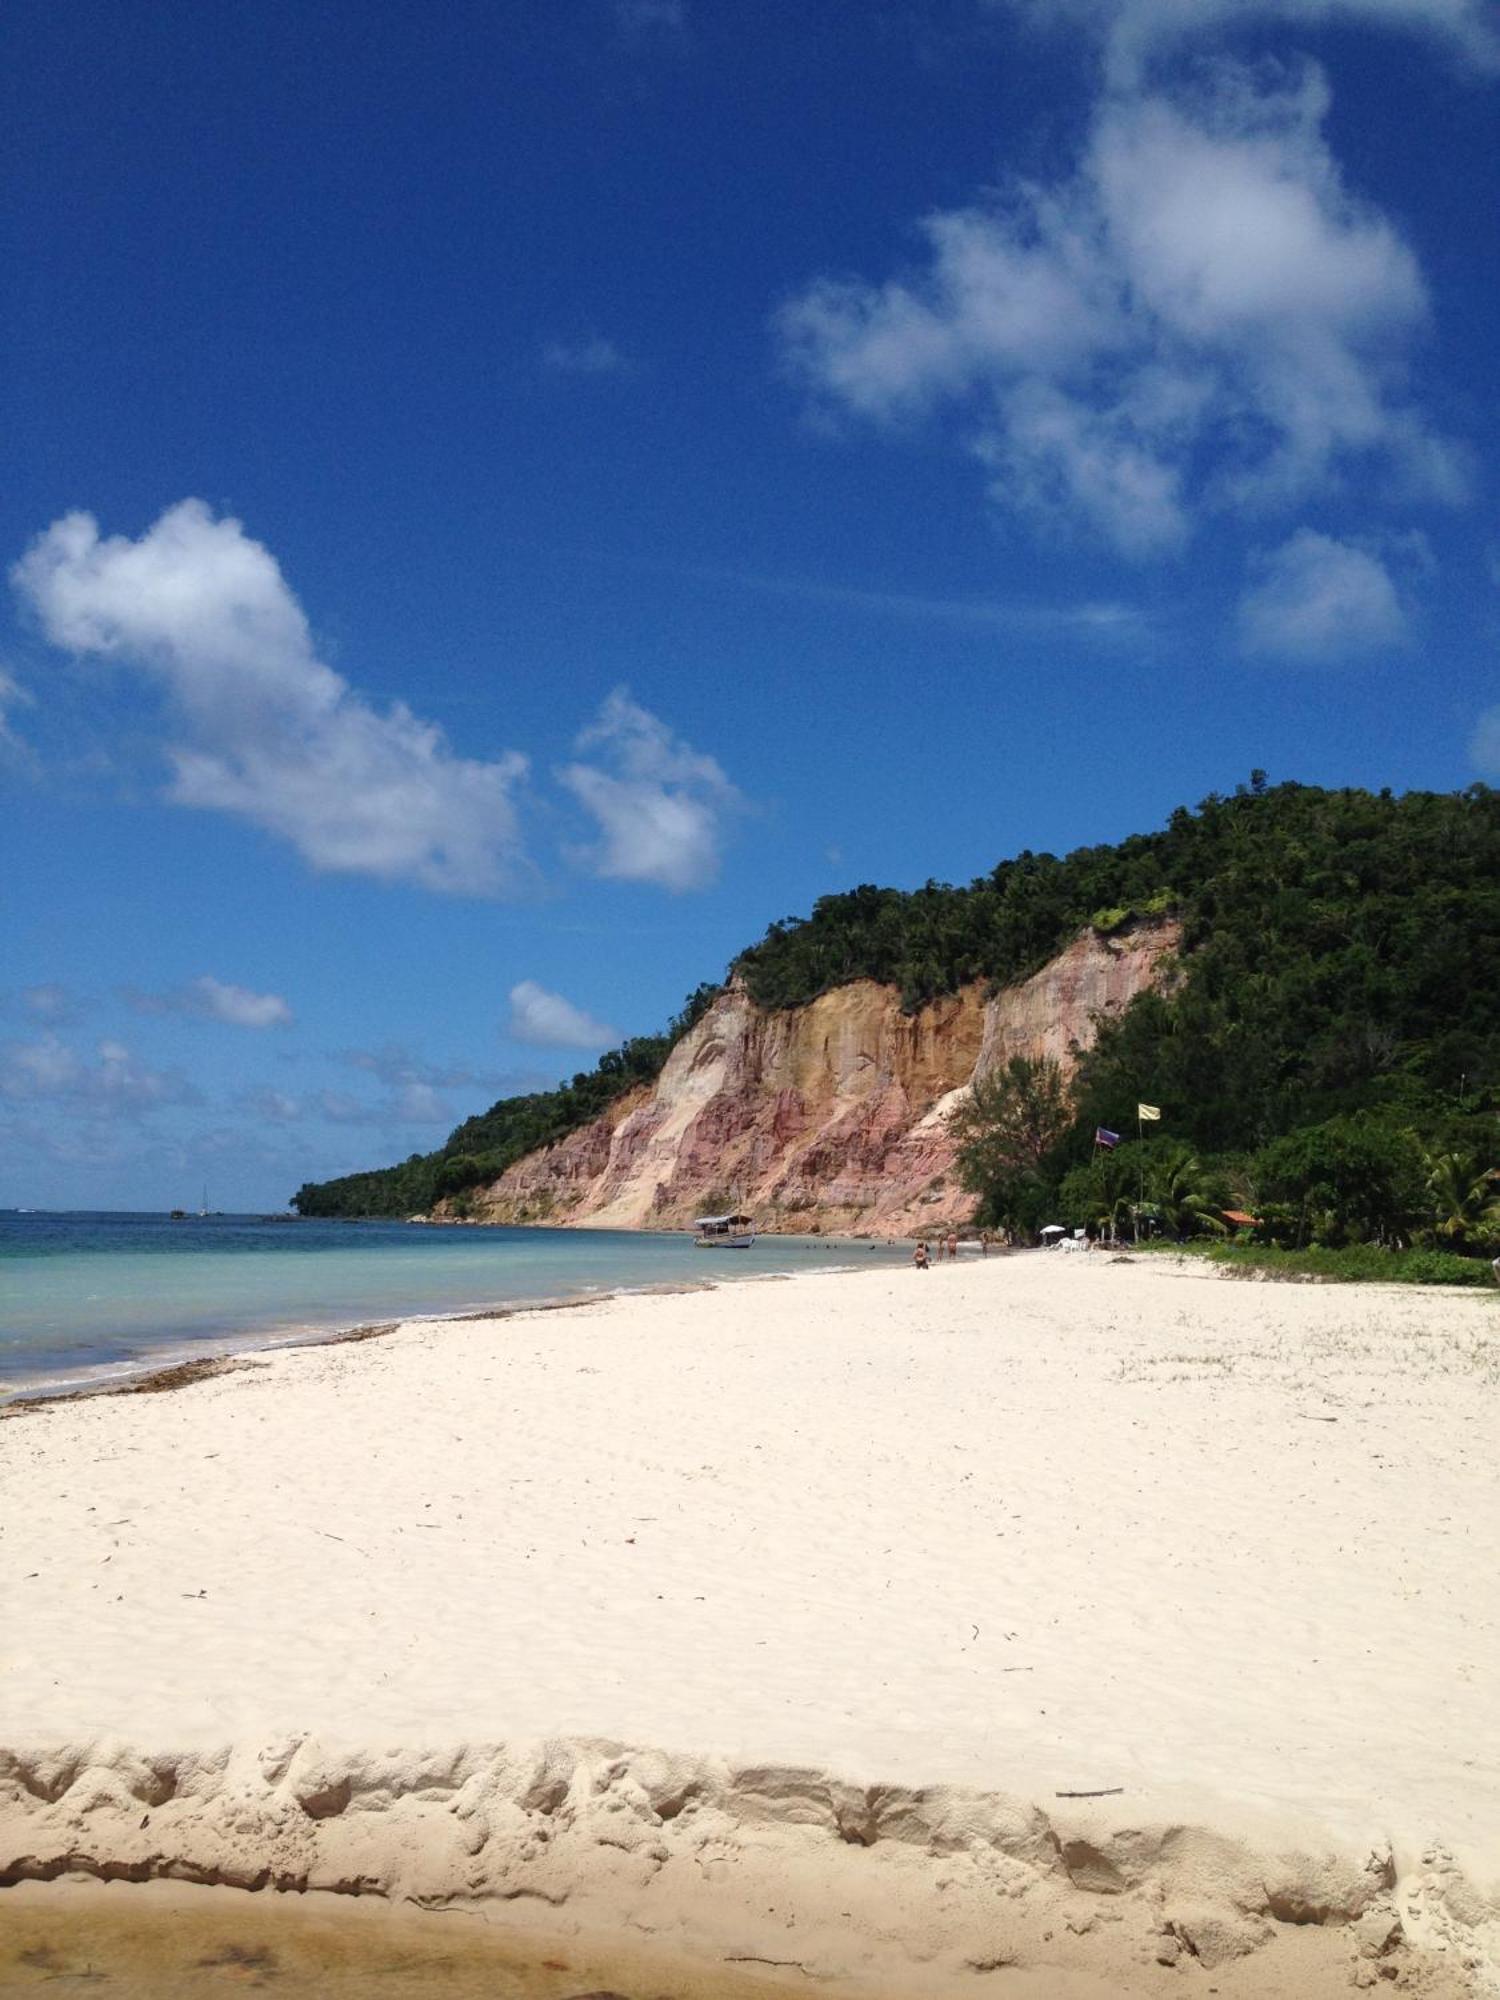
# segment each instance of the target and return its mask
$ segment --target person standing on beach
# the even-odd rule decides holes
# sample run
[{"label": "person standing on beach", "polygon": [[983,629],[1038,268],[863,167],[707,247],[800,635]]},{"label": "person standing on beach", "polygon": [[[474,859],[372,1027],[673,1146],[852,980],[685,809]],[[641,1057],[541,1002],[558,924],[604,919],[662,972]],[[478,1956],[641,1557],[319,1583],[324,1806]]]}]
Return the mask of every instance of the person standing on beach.
[{"label": "person standing on beach", "polygon": [[950,1231],[947,1238],[947,1254],[950,1260],[956,1260],[958,1252],[958,1240],[956,1234]]},{"label": "person standing on beach", "polygon": [[929,1267],[929,1255],[927,1243],[923,1240],[919,1240],[916,1245],[913,1258],[915,1269],[926,1271]]}]

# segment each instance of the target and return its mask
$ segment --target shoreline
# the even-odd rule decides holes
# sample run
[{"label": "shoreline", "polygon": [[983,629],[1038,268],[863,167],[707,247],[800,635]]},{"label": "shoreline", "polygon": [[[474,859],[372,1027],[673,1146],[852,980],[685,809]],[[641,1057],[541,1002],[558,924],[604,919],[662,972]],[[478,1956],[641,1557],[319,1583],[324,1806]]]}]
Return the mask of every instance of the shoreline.
[{"label": "shoreline", "polygon": [[[138,1365],[121,1364],[121,1371],[99,1380],[81,1380],[67,1387],[68,1377],[8,1391],[0,1402],[0,1420],[51,1406],[101,1398],[172,1392],[252,1365],[259,1356],[364,1342],[391,1336],[418,1317],[423,1324],[436,1325],[497,1321],[523,1314],[568,1311],[619,1297],[665,1295],[714,1289],[714,1279],[697,1283],[664,1283],[622,1287],[463,1310],[360,1323],[328,1330],[301,1330],[257,1344],[241,1345],[244,1336],[228,1336],[235,1344],[220,1351],[197,1353],[175,1362],[156,1356],[142,1356]],[[767,1279],[787,1274],[771,1273]]]},{"label": "shoreline", "polygon": [[[610,1299],[714,1288],[723,1283],[766,1282],[801,1273],[748,1271],[741,1277],[707,1276],[701,1280],[668,1278],[583,1287],[578,1290],[489,1303],[472,1302],[454,1310],[417,1310],[393,1319],[309,1326],[304,1324],[183,1337],[179,1359],[177,1347],[151,1350],[115,1363],[80,1363],[76,1368],[20,1379],[14,1387],[0,1381],[0,1418],[14,1408],[92,1396],[138,1393],[165,1378],[181,1377],[183,1384],[229,1370],[249,1357],[376,1337],[418,1320],[424,1323],[456,1323],[562,1309]],[[884,1239],[806,1238],[786,1234],[786,1240],[879,1251],[889,1247]],[[672,1236],[681,1232],[620,1230],[617,1234]],[[822,1275],[858,1270],[861,1265],[823,1267]],[[162,1380],[160,1387],[179,1386],[175,1380]]]},{"label": "shoreline", "polygon": [[1495,1343],[1444,1297],[1256,1286],[1099,1260],[1014,1259],[814,1275],[373,1329],[383,1337],[282,1349],[170,1395],[90,1396],[34,1406],[46,1422],[5,1427],[5,1628],[0,1879],[83,1873],[338,1890],[430,1905],[543,1910],[585,1930],[650,1936],[705,1963],[733,1939],[775,1959],[795,1928],[798,1961],[863,1993],[967,1990],[982,1960],[1154,1995],[1196,1961],[1225,1993],[1332,1992],[1362,1968],[1422,1969],[1423,1993],[1500,1990],[1500,1780],[1486,1756],[1500,1720],[1485,1661],[1500,1604],[1492,1560]]}]

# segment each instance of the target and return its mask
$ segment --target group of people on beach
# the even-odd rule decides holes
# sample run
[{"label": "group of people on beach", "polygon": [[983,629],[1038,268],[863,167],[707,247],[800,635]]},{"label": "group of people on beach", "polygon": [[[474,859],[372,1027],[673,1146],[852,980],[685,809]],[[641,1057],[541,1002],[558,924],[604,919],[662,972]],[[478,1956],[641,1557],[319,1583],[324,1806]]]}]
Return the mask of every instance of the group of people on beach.
[{"label": "group of people on beach", "polygon": [[[931,1251],[927,1239],[918,1239],[913,1254],[914,1267],[920,1270],[927,1270],[934,1261],[940,1261],[945,1254],[949,1260],[957,1260],[959,1241],[957,1234],[950,1231],[946,1237],[936,1237]],[[990,1247],[990,1235],[986,1229],[978,1238],[982,1255],[987,1255]]]}]

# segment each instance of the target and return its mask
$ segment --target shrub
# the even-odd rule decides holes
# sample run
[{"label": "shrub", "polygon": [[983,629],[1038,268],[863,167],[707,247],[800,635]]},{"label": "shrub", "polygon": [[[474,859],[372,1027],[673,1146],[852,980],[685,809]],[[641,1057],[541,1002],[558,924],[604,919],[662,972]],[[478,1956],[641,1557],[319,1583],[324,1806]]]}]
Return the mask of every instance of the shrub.
[{"label": "shrub", "polygon": [[1496,1289],[1489,1265],[1482,1260],[1437,1250],[1392,1250],[1369,1244],[1331,1248],[1318,1245],[1297,1251],[1240,1242],[1187,1246],[1149,1245],[1150,1250],[1186,1249],[1236,1273],[1291,1280],[1317,1279],[1329,1282],[1368,1282],[1451,1286]]},{"label": "shrub", "polygon": [[1341,1116],[1290,1133],[1261,1150],[1252,1163],[1251,1174],[1257,1201],[1263,1204],[1271,1233],[1290,1235],[1294,1248],[1316,1243],[1332,1246],[1369,1241],[1390,1245],[1402,1244],[1428,1209],[1424,1165],[1419,1146],[1411,1133],[1364,1117]]}]

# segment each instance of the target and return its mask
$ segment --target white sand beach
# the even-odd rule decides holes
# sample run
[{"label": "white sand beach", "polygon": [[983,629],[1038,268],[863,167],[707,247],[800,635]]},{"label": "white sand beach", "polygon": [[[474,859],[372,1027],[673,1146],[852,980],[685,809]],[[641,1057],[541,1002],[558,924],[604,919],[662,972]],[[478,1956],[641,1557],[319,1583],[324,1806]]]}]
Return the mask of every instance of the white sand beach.
[{"label": "white sand beach", "polygon": [[376,1340],[260,1355],[176,1392],[100,1397],[9,1413],[0,1427],[0,1870],[8,1879],[78,1873],[365,1891],[427,1903],[467,1902],[562,1933],[616,1929],[693,1959],[865,1993],[1051,1995],[1332,1993],[1391,1979],[1428,1996],[1500,1990],[1500,1303],[1486,1295],[1239,1282],[1173,1263],[1037,1253],[914,1270],[869,1270],[463,1322],[415,1322]]}]

